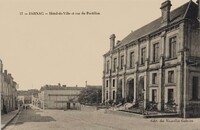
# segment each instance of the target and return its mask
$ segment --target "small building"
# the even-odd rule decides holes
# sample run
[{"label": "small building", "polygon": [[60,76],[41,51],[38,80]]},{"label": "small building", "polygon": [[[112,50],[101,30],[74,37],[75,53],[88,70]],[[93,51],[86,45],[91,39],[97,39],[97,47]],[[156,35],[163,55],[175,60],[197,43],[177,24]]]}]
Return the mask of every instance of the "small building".
[{"label": "small building", "polygon": [[84,88],[82,87],[67,87],[66,85],[62,85],[62,87],[59,83],[59,85],[46,85],[42,87],[41,87],[39,95],[38,95],[40,107],[43,109],[80,109],[80,103],[78,101],[78,97],[80,93],[80,91]]}]

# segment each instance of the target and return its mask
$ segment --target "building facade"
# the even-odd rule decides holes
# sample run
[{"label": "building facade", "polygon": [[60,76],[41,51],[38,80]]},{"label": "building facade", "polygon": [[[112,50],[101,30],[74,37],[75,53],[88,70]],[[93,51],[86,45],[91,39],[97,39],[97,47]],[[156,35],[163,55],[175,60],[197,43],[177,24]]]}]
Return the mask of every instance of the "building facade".
[{"label": "building facade", "polygon": [[80,103],[78,101],[78,97],[80,93],[80,91],[84,88],[82,87],[66,87],[64,84],[63,86],[59,85],[46,85],[42,87],[41,86],[40,92],[38,96],[40,104],[40,107],[43,109],[80,109]]},{"label": "building facade", "polygon": [[114,34],[110,36],[110,49],[104,56],[103,86],[102,89],[102,101],[114,100],[116,103],[118,99],[124,98],[125,102],[135,103],[142,98],[144,102],[144,108],[146,108],[147,102],[156,102],[159,111],[165,111],[167,108],[167,103],[172,102],[176,105],[175,111],[182,116],[186,117],[195,116],[200,116],[200,41],[200,9],[199,0],[196,2],[190,1],[172,11],[170,10],[172,5],[170,0],[163,2],[160,7],[162,16],[159,18],[131,33],[121,41],[114,42],[116,37]]},{"label": "building facade", "polygon": [[3,64],[1,60],[0,61],[0,80],[1,96],[1,109],[2,115],[4,112],[4,114],[17,109],[17,84],[14,80],[14,79],[10,73],[7,73],[7,70],[4,70],[3,72]]},{"label": "building facade", "polygon": [[35,89],[30,89],[28,90],[18,90],[17,93],[17,98],[18,102],[20,102],[24,104],[32,104],[35,98],[39,98],[38,97],[39,90]]}]

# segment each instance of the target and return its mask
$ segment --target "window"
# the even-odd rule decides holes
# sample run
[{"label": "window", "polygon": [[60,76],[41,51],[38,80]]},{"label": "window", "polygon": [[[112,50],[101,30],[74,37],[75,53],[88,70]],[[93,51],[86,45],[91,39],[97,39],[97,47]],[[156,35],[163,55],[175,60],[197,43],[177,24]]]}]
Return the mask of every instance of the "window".
[{"label": "window", "polygon": [[156,89],[152,89],[152,102],[157,102],[157,90]]},{"label": "window", "polygon": [[115,79],[113,79],[113,87],[115,87]]},{"label": "window", "polygon": [[198,77],[193,77],[192,82],[192,100],[198,100],[198,93],[199,95],[198,84],[199,86],[198,79],[199,81]]},{"label": "window", "polygon": [[177,37],[176,36],[169,39],[169,58],[175,58],[176,56],[176,47]]},{"label": "window", "polygon": [[155,43],[153,46],[153,62],[158,62],[159,60],[159,43]]},{"label": "window", "polygon": [[168,83],[174,83],[174,71],[168,71]]},{"label": "window", "polygon": [[146,47],[145,47],[141,49],[141,64],[144,64],[145,63],[146,51]]},{"label": "window", "polygon": [[121,66],[120,64],[121,68],[122,69],[123,69],[124,63],[124,55],[122,55],[121,58]]},{"label": "window", "polygon": [[106,87],[108,87],[108,80],[106,80]]},{"label": "window", "polygon": [[153,73],[152,76],[152,84],[157,84],[157,73]]},{"label": "window", "polygon": [[106,72],[109,73],[109,61],[107,61],[107,65],[106,70],[107,68]]},{"label": "window", "polygon": [[115,98],[115,91],[113,91],[113,101]]},{"label": "window", "polygon": [[106,100],[108,100],[108,91],[106,91]]},{"label": "window", "polygon": [[113,65],[113,72],[115,72],[116,71],[117,59],[118,58],[114,58]]},{"label": "window", "polygon": [[134,66],[134,52],[131,52],[130,55],[130,68],[133,68]]},{"label": "window", "polygon": [[174,99],[174,90],[172,89],[168,89],[168,102],[172,102]]}]

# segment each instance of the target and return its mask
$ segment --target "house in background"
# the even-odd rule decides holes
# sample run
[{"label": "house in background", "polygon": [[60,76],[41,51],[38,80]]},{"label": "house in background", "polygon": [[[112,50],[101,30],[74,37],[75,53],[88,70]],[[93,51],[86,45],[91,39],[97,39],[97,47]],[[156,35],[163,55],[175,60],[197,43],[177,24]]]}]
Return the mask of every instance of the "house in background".
[{"label": "house in background", "polygon": [[116,103],[118,99],[124,99],[125,102],[136,104],[139,100],[143,100],[144,110],[147,106],[147,102],[153,102],[157,103],[158,111],[168,111],[168,104],[176,104],[173,112],[177,112],[180,116],[189,117],[200,116],[200,41],[200,5],[199,0],[196,2],[190,1],[172,11],[171,10],[172,5],[170,0],[167,0],[161,4],[161,17],[131,33],[121,41],[115,42],[116,37],[114,34],[110,36],[110,49],[104,56],[103,86],[102,87],[102,101],[114,100]]},{"label": "house in background", "polygon": [[24,104],[32,104],[32,102],[33,98],[37,98],[38,96],[39,90],[35,89],[31,89],[27,90],[19,90],[17,91],[17,95],[18,103],[20,101]]},{"label": "house in background", "polygon": [[46,85],[42,87],[41,86],[40,92],[38,96],[39,101],[40,103],[40,107],[43,109],[80,109],[80,103],[78,101],[78,97],[80,93],[80,91],[84,88],[82,87],[67,87],[66,85],[62,85],[62,87],[59,83],[58,85]]}]

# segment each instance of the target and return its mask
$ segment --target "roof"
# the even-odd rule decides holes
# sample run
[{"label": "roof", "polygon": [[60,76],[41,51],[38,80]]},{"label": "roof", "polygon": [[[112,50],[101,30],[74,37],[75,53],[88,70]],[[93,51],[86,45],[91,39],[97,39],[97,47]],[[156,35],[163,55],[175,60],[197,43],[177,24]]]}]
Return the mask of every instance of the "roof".
[{"label": "roof", "polygon": [[102,86],[100,85],[87,85],[87,87],[94,88],[102,88]]},{"label": "roof", "polygon": [[17,92],[18,96],[25,96],[30,95],[28,96],[35,95],[36,95],[40,92],[36,89],[31,89],[29,90],[18,90]]},{"label": "roof", "polygon": [[[198,6],[192,1],[190,1],[188,2],[172,11],[171,10],[170,17],[170,23],[168,24],[173,24],[180,21],[184,19],[190,19],[197,20],[198,10]],[[115,48],[118,48],[122,46],[138,39],[145,36],[150,34],[162,28],[161,23],[162,18],[160,16],[159,18],[142,27],[138,29],[133,32],[132,32],[127,36],[120,42],[119,42],[117,47]]]},{"label": "roof", "polygon": [[77,86],[73,87],[69,87],[56,85],[46,85],[42,87],[41,87],[40,91],[47,90],[81,90],[85,87],[75,87]]}]

